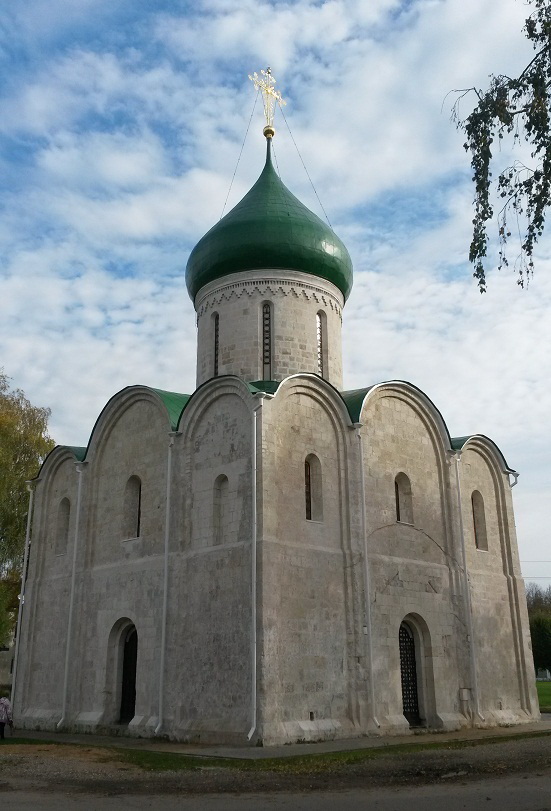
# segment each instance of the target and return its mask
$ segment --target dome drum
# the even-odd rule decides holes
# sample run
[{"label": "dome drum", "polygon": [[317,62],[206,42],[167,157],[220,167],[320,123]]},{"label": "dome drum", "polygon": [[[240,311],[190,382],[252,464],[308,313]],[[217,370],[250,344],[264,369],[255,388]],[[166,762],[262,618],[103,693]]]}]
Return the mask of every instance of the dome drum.
[{"label": "dome drum", "polygon": [[218,375],[233,374],[247,381],[262,380],[280,381],[289,375],[304,372],[318,373],[338,388],[342,387],[342,308],[344,300],[341,292],[331,283],[301,272],[262,269],[234,274],[204,286],[196,301],[198,337],[197,350],[197,386]]}]

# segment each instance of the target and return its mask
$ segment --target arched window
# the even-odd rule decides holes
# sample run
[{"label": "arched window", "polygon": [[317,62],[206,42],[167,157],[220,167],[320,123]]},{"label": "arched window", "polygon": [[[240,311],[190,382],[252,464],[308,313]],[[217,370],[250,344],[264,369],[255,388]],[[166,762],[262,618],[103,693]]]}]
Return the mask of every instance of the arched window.
[{"label": "arched window", "polygon": [[401,472],[395,478],[396,521],[402,523],[413,524],[413,509],[411,483],[408,477],[405,473]]},{"label": "arched window", "polygon": [[262,305],[262,380],[272,380],[272,359],[273,351],[272,344],[273,338],[272,334],[273,328],[272,322],[273,320],[273,310],[271,302],[264,302]]},{"label": "arched window", "polygon": [[215,312],[212,317],[213,323],[213,374],[214,377],[218,376],[219,372],[219,314]]},{"label": "arched window", "polygon": [[228,490],[229,486],[228,478],[222,474],[215,479],[213,498],[213,539],[215,544],[220,544],[224,542],[228,536],[229,526],[229,494]]},{"label": "arched window", "polygon": [[306,457],[304,466],[305,486],[305,507],[307,520],[319,521],[323,521],[323,503],[322,480],[322,473],[320,460],[313,453]]},{"label": "arched window", "polygon": [[323,311],[319,311],[316,315],[317,358],[317,371],[320,376],[326,378],[328,370],[328,357],[327,334],[327,322],[326,313]]},{"label": "arched window", "polygon": [[56,526],[55,555],[62,555],[66,554],[67,550],[69,531],[70,509],[70,502],[68,498],[63,498],[58,506]]},{"label": "arched window", "polygon": [[475,490],[472,494],[471,498],[474,532],[476,548],[484,551],[488,551],[488,544],[486,528],[485,513],[483,497],[479,491]]},{"label": "arched window", "polygon": [[141,481],[139,477],[135,476],[131,476],[128,480],[126,485],[124,497],[123,522],[122,533],[123,539],[131,539],[140,537],[141,507]]}]

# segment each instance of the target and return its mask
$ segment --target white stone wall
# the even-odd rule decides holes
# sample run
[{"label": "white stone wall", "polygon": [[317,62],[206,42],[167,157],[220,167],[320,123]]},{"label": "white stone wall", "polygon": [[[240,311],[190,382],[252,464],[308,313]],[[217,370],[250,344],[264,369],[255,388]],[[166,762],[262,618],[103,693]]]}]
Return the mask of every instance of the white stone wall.
[{"label": "white stone wall", "polygon": [[[76,475],[74,457],[67,451],[60,449],[50,455],[44,475],[36,486],[32,541],[29,553],[29,569],[22,620],[22,642],[19,646],[18,686],[16,710],[19,721],[24,713],[38,725],[47,724],[58,714],[62,701],[64,658],[74,533],[76,520]],[[71,506],[69,530],[69,541],[65,554],[56,554],[57,507],[64,497],[69,498]]]},{"label": "white stone wall", "polygon": [[[254,398],[239,379],[224,377],[206,382],[187,405],[172,450],[163,733],[179,740],[245,742],[253,723],[253,621],[256,625],[256,727],[251,739],[265,744],[363,735],[376,730],[387,735],[410,730],[402,713],[398,632],[402,620],[411,624],[416,640],[421,718],[428,727],[450,729],[475,724],[517,723],[539,717],[508,479],[488,441],[470,441],[460,460],[463,520],[473,610],[474,648],[469,647],[465,584],[455,474],[445,427],[430,401],[408,384],[391,383],[374,389],[365,400],[360,427],[352,425],[343,402],[330,385],[311,374],[285,380],[274,397]],[[97,423],[83,470],[66,729],[122,731],[116,724],[120,700],[120,643],[124,629],[134,623],[139,634],[135,716],[125,734],[153,735],[158,724],[169,433],[171,429],[163,404],[150,390],[125,389],[110,402]],[[77,472],[73,455],[61,448],[49,457],[37,485],[16,701],[17,724],[54,729],[61,716],[66,635],[76,522]],[[133,540],[120,536],[125,484],[131,474],[142,479],[141,535]],[[304,460],[314,453],[321,466],[323,515],[314,520],[306,519]],[[483,553],[474,547],[470,494],[475,488],[484,495],[489,549]],[[413,521],[396,521],[394,479],[404,472],[412,483]],[[55,555],[57,505],[65,496],[71,501],[69,541],[65,555]],[[475,717],[470,661],[474,649],[482,717]],[[251,553],[256,529],[257,564],[253,573]],[[222,507],[215,486],[224,477]],[[216,509],[221,509],[223,529],[216,524]],[[257,517],[253,522],[253,484]],[[258,433],[253,447],[253,419]],[[251,601],[255,579],[257,603]],[[366,602],[366,571],[370,594]]]},{"label": "white stone wall", "polygon": [[[136,714],[132,723],[135,730],[154,725],[157,709],[159,641],[161,620],[167,451],[169,426],[164,408],[150,391],[137,389],[123,392],[103,414],[94,434],[82,475],[82,503],[75,599],[74,632],[71,655],[71,676],[68,702],[70,709],[69,722],[79,728],[94,728],[95,724],[108,725],[117,722],[120,702],[114,675],[121,667],[118,654],[119,638],[111,635],[114,627],[124,619],[127,627],[135,625],[138,638],[138,651],[136,689]],[[141,481],[140,533],[135,537],[129,537],[123,526],[125,488],[130,476],[138,476]]]},{"label": "white stone wall", "polygon": [[[215,393],[204,389],[186,414],[173,446],[166,649],[164,732],[181,738],[243,740],[250,726],[251,528],[251,397],[242,383],[214,381]],[[120,696],[122,632],[133,624],[137,630],[136,715],[126,730],[126,734],[152,735],[158,724],[162,616],[167,463],[170,427],[164,407],[151,391],[130,390],[113,399],[97,424],[83,469],[80,527],[76,564],[74,610],[65,729],[118,731]],[[77,475],[73,457],[64,450],[56,467],[49,463],[38,486],[33,531],[33,550],[23,626],[23,639],[17,706],[18,724],[54,729],[61,715],[76,511],[72,518],[69,547],[65,556],[54,556],[55,506],[68,493],[76,509]],[[125,482],[134,474],[142,480],[141,527],[139,537],[128,539],[121,531]],[[228,480],[223,533],[215,536],[212,515],[214,482],[222,473]]]},{"label": "white stone wall", "polygon": [[[262,473],[262,536],[258,543],[262,565],[262,672],[261,737],[270,744],[291,739],[316,739],[354,733],[354,713],[351,704],[355,692],[356,654],[352,582],[359,559],[351,554],[348,522],[346,514],[346,435],[343,430],[344,414],[323,385],[315,380],[295,378],[283,383],[275,399],[265,401],[262,411],[263,460]],[[305,459],[314,453],[322,464],[323,519],[311,520],[306,519],[305,494]]]},{"label": "white stone wall", "polygon": [[[175,447],[175,468],[176,478],[170,607],[167,646],[167,728],[181,739],[200,740],[245,740],[250,726],[251,660],[251,605],[252,423],[251,398],[243,385],[237,381],[219,380],[204,388],[183,416],[182,433]],[[224,515],[227,523],[221,534],[216,532],[213,519],[215,484],[220,475],[228,479]]]},{"label": "white stone wall", "polygon": [[214,313],[219,314],[219,352],[218,375],[234,374],[249,382],[264,379],[262,360],[262,304],[269,301],[272,306],[272,364],[271,379],[279,381],[292,374],[307,372],[318,373],[316,315],[319,311],[326,314],[327,342],[326,367],[322,376],[338,388],[342,388],[342,353],[341,336],[343,297],[340,291],[331,283],[304,273],[279,270],[262,270],[234,274],[206,285],[199,292],[196,299],[198,337],[197,386],[214,376]]},{"label": "white stone wall", "polygon": [[[166,466],[169,426],[163,406],[148,392],[144,394],[133,393],[129,402],[123,399],[120,408],[115,407],[114,414],[101,428],[89,453],[85,472],[87,517],[86,532],[86,565],[92,569],[163,554],[164,501],[166,492]],[[141,479],[141,525],[139,538],[128,538],[123,529],[121,508],[123,504],[127,482],[133,475]]]},{"label": "white stone wall", "polygon": [[[465,645],[466,636],[457,619],[458,605],[453,589],[452,571],[456,568],[457,554],[449,523],[449,471],[438,429],[426,408],[411,392],[390,388],[376,393],[368,400],[361,418],[366,480],[366,531],[372,594],[373,670],[377,718],[383,729],[398,731],[407,727],[403,718],[398,639],[400,625],[405,618],[418,634],[418,681],[421,717],[432,727],[459,726],[467,721],[459,716],[459,694],[465,662],[458,649]],[[413,522],[397,522],[394,480],[399,473],[405,473],[412,484]]]},{"label": "white stone wall", "polygon": [[[467,563],[471,585],[478,679],[482,710],[489,722],[509,722],[525,712],[529,714],[538,711],[532,657],[530,648],[525,597],[516,541],[510,489],[507,476],[498,470],[487,449],[479,443],[469,443],[462,455],[460,468]],[[475,489],[483,496],[488,551],[476,547],[471,496]]]}]

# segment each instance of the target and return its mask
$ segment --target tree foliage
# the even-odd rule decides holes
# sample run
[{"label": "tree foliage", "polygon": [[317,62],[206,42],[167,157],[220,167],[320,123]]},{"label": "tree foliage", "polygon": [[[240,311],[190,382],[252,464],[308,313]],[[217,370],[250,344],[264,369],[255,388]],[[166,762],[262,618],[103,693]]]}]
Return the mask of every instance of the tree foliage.
[{"label": "tree foliage", "polygon": [[[465,150],[470,153],[475,187],[473,229],[469,258],[475,269],[474,274],[481,292],[486,291],[485,261],[489,242],[487,224],[495,215],[492,200],[492,168],[496,146],[500,147],[505,136],[509,136],[514,143],[526,142],[530,150],[530,166],[518,160],[503,169],[498,176],[495,185],[500,207],[497,216],[499,243],[499,268],[508,265],[507,246],[513,230],[520,240],[520,249],[515,265],[520,286],[527,284],[533,270],[533,250],[544,229],[546,212],[551,202],[551,142],[550,119],[551,55],[551,0],[526,0],[534,9],[525,22],[524,31],[536,54],[519,76],[514,78],[504,75],[492,75],[489,87],[484,91],[477,88],[462,90],[453,107],[453,118],[466,135]],[[459,101],[472,92],[479,99],[474,110],[466,119],[459,119]]]},{"label": "tree foliage", "polygon": [[529,582],[526,587],[526,597],[529,616],[533,616],[537,614],[546,614],[551,616],[551,584],[545,588],[533,582]]},{"label": "tree foliage", "polygon": [[3,578],[12,570],[20,571],[22,567],[28,504],[29,498],[25,482],[36,476],[42,461],[55,444],[48,434],[47,424],[50,413],[50,409],[33,406],[25,396],[23,390],[10,390],[9,379],[0,369],[0,572]]},{"label": "tree foliage", "polygon": [[21,577],[19,572],[12,568],[9,572],[5,573],[0,582],[0,647],[4,646],[8,646],[13,634],[17,620]]},{"label": "tree foliage", "polygon": [[530,619],[530,630],[532,645],[532,651],[536,670],[541,669],[547,669],[551,670],[551,615],[541,613],[533,615]]},{"label": "tree foliage", "polygon": [[544,588],[532,582],[526,586],[526,594],[529,617],[533,656],[536,669],[551,669],[551,585]]}]

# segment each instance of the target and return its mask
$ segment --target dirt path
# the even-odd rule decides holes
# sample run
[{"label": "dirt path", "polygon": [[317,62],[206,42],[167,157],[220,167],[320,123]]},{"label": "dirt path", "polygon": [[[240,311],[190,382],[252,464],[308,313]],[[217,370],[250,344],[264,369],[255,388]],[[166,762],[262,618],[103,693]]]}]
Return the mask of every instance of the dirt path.
[{"label": "dirt path", "polygon": [[366,788],[336,791],[301,793],[294,792],[270,793],[182,795],[129,795],[103,796],[85,794],[41,793],[19,792],[8,797],[10,811],[102,811],[130,811],[147,809],[169,811],[337,811],[427,811],[490,811],[495,808],[501,811],[551,811],[549,777],[515,776],[500,778],[484,778],[467,784],[457,783],[450,785],[435,784],[426,786],[395,788]]},{"label": "dirt path", "polygon": [[61,791],[69,795],[90,794],[109,796],[123,795],[211,794],[218,793],[301,792],[409,786],[466,782],[512,774],[549,775],[551,808],[551,735],[458,748],[444,745],[436,749],[397,753],[386,751],[374,757],[351,764],[317,761],[309,766],[307,760],[291,770],[283,760],[268,769],[258,763],[250,770],[210,766],[208,760],[198,760],[196,769],[177,771],[149,771],[127,763],[120,750],[95,747],[42,744],[10,744],[8,740],[0,748],[0,796],[13,792],[38,792],[45,795]]}]

